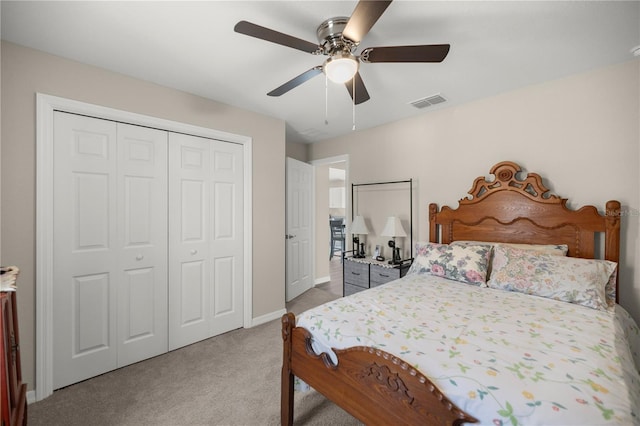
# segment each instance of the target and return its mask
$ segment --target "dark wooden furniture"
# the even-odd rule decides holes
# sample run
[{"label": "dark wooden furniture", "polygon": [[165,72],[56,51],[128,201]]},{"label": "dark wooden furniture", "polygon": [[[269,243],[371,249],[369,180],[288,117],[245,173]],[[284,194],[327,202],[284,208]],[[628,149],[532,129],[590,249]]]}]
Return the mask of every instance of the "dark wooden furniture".
[{"label": "dark wooden furniture", "polygon": [[[566,207],[567,200],[550,194],[539,175],[530,172],[522,181],[517,175],[522,171],[516,163],[502,161],[489,171],[496,177],[489,181],[483,176],[476,179],[468,197],[460,200],[457,210],[444,206],[439,212],[435,204],[429,205],[430,242],[448,243],[457,240],[471,240],[542,244],[568,244],[570,257],[594,258],[596,235],[604,233],[604,258],[615,262],[619,261],[620,227],[620,202],[607,201],[605,214],[600,214],[594,206],[587,206],[574,211]],[[473,423],[477,420],[460,410],[447,399],[429,379],[394,355],[380,350],[360,346],[335,351],[339,361],[335,366],[326,354],[316,355],[311,348],[309,331],[295,325],[295,317],[291,312],[282,316],[283,359],[281,405],[282,425],[290,425],[293,421],[293,386],[295,375],[364,423],[371,424],[408,424],[435,425]]]},{"label": "dark wooden furniture", "polygon": [[343,295],[346,296],[371,288],[375,287],[400,278],[404,276],[410,267],[410,263],[406,263],[399,265],[389,265],[384,262],[378,262],[369,258],[355,260],[349,257],[345,257],[343,264]]},{"label": "dark wooden furniture", "polygon": [[2,426],[26,425],[27,421],[26,384],[22,383],[17,309],[15,292],[0,292],[0,414],[0,422]]}]

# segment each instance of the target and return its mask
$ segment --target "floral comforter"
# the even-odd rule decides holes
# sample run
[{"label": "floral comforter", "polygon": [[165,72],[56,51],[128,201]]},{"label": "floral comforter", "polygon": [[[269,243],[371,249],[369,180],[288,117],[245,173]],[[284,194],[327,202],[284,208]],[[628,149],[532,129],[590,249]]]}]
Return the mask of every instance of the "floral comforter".
[{"label": "floral comforter", "polygon": [[626,311],[618,305],[614,313],[519,293],[483,288],[428,275],[413,274],[379,287],[331,302],[305,312],[298,317],[297,324],[312,332],[315,350],[332,353],[329,348],[341,349],[353,346],[374,346],[398,356],[426,375],[460,408],[479,419],[482,424],[530,424],[551,425],[640,424],[640,376],[634,358],[639,362],[640,338],[638,327]]}]

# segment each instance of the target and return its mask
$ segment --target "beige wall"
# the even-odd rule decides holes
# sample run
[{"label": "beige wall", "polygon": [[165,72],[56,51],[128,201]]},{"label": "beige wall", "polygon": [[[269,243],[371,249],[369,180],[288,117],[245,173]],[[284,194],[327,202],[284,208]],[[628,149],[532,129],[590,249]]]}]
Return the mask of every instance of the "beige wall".
[{"label": "beige wall", "polygon": [[308,145],[306,144],[291,142],[286,142],[286,156],[303,162],[308,162]]},{"label": "beige wall", "polygon": [[35,106],[36,92],[52,95],[252,137],[253,155],[253,211],[261,213],[253,215],[253,319],[284,309],[285,256],[283,236],[285,232],[285,125],[283,121],[225,105],[192,95],[8,43],[2,41],[1,60],[2,94],[1,105],[3,117],[1,133],[1,198],[2,211],[1,240],[2,264],[18,265],[22,271],[19,280],[18,303],[24,378],[30,389],[34,389],[35,350],[34,346],[35,292],[35,229],[36,111]]},{"label": "beige wall", "polygon": [[640,59],[626,63],[526,88],[459,106],[426,112],[419,116],[320,143],[310,145],[309,158],[314,160],[348,154],[350,159],[349,183],[414,178],[416,183],[417,214],[414,218],[418,240],[428,239],[428,203],[456,206],[459,199],[465,196],[476,176],[487,175],[491,166],[503,160],[515,161],[528,171],[539,173],[545,183],[554,193],[569,198],[569,207],[575,208],[587,204],[595,204],[603,211],[606,200],[620,200],[626,213],[622,220],[622,249],[620,271],[620,302],[640,323],[640,273],[637,266],[639,233],[640,105]]},{"label": "beige wall", "polygon": [[[391,259],[393,254],[388,242],[391,237],[381,235],[389,216],[394,216],[399,218],[407,237],[397,237],[395,243],[400,248],[402,259],[411,258],[411,246],[409,237],[411,230],[411,210],[413,200],[413,216],[414,221],[413,232],[415,242],[418,236],[418,231],[416,227],[417,218],[416,201],[417,190],[408,182],[400,183],[386,183],[375,185],[358,186],[354,187],[353,200],[354,215],[362,215],[368,230],[368,235],[358,237],[364,245],[366,256],[372,256],[378,244],[381,249],[381,255],[387,259]],[[398,168],[397,172],[398,176],[391,181],[405,181],[411,178],[411,171]],[[375,179],[354,180],[354,184],[369,184],[387,181],[389,180]],[[409,195],[413,195],[412,200]]]}]

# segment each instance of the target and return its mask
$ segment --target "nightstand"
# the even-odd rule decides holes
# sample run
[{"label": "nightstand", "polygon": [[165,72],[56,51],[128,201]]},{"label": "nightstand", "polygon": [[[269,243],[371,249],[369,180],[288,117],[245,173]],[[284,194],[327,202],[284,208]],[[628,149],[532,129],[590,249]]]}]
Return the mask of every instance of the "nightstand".
[{"label": "nightstand", "polygon": [[343,264],[343,294],[346,296],[371,288],[375,287],[400,278],[404,276],[410,267],[410,263],[404,263],[401,265],[391,265],[386,262],[377,261],[371,258],[357,258],[345,257]]}]

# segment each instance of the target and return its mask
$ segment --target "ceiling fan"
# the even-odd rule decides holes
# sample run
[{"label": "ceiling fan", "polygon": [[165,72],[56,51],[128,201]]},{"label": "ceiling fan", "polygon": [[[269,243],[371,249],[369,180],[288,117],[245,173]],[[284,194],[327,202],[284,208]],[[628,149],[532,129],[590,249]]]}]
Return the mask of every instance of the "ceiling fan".
[{"label": "ceiling fan", "polygon": [[354,54],[361,41],[393,1],[360,0],[350,17],[335,17],[326,20],[319,25],[316,31],[319,44],[314,43],[245,21],[238,22],[234,28],[236,32],[317,55],[329,56],[323,64],[313,67],[268,93],[269,96],[280,96],[307,81],[313,77],[324,72],[329,79],[337,83],[344,83],[354,103],[358,104],[368,101],[370,97],[359,72],[360,63],[399,62],[442,62],[450,50],[450,44],[374,47],[364,48],[359,55]]}]

